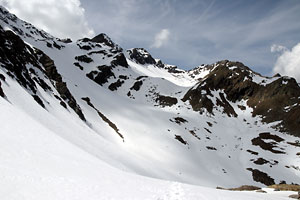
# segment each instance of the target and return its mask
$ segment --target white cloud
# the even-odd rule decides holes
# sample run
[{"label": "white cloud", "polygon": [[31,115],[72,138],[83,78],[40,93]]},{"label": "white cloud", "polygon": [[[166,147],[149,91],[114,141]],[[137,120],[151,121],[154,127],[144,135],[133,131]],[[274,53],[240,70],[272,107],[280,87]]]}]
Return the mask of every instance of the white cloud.
[{"label": "white cloud", "polygon": [[63,38],[70,37],[74,39],[78,39],[86,36],[90,37],[90,36],[94,35],[94,31],[89,27],[87,22],[84,16],[84,9],[82,8],[79,0],[18,0],[0,0],[0,4],[5,6],[11,12],[15,14],[20,18],[31,23],[36,26],[57,37]]},{"label": "white cloud", "polygon": [[150,46],[155,48],[159,48],[163,45],[167,43],[166,42],[169,40],[170,32],[168,29],[162,29],[160,32],[155,35],[155,39],[153,44]]},{"label": "white cloud", "polygon": [[282,75],[287,75],[296,78],[297,82],[300,82],[300,43],[296,44],[291,50],[286,50],[278,57],[274,67],[273,70],[274,73],[279,73]]},{"label": "white cloud", "polygon": [[273,44],[270,49],[272,53],[282,53],[288,50],[285,46]]}]

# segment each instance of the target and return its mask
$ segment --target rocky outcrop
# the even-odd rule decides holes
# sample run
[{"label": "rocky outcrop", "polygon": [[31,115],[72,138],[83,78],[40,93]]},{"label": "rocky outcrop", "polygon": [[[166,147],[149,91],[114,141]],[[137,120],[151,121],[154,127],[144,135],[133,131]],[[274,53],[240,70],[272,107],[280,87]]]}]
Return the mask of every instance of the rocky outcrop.
[{"label": "rocky outcrop", "polygon": [[[1,87],[1,80],[4,81],[5,79],[5,77],[1,74],[0,75],[0,96],[2,97],[6,96],[5,95],[2,88]],[[2,78],[3,76],[4,78]]]},{"label": "rocky outcrop", "polygon": [[254,181],[259,182],[263,184],[268,186],[270,185],[274,185],[275,183],[274,179],[267,174],[267,173],[260,171],[257,169],[248,168],[246,169],[252,172],[252,176]]},{"label": "rocky outcrop", "polygon": [[104,44],[110,47],[111,47],[118,52],[122,52],[122,48],[121,48],[110,39],[106,34],[102,33],[100,34],[99,34],[90,40],[91,42],[100,43]]},{"label": "rocky outcrop", "polygon": [[[300,137],[300,121],[299,117],[300,113],[300,88],[295,79],[284,77],[264,77],[259,74],[254,72],[240,62],[233,62],[225,60],[209,66],[213,70],[195,86],[188,91],[182,100],[185,101],[189,101],[194,110],[202,112],[206,111],[214,115],[214,107],[218,106],[223,107],[224,112],[229,116],[236,116],[236,114],[229,102],[238,102],[242,100],[246,100],[248,105],[253,109],[253,116],[261,116],[263,122],[270,123],[270,122],[281,121],[278,125],[274,127],[283,132],[286,132]],[[220,91],[219,94],[220,98],[213,95],[211,91]],[[217,102],[217,105],[213,104],[212,98],[216,98]]]},{"label": "rocky outcrop", "polygon": [[147,64],[152,64],[152,65],[156,64],[156,62],[152,56],[151,57],[150,53],[143,48],[135,48],[127,50],[128,53],[130,58],[131,59],[137,63],[140,64],[144,65]]},{"label": "rocky outcrop", "polygon": [[112,70],[112,67],[110,66],[102,65],[97,67],[98,71],[91,71],[90,73],[86,74],[86,76],[97,83],[102,86],[105,83],[107,83],[109,78],[112,77],[116,78]]},{"label": "rocky outcrop", "polygon": [[[43,102],[37,93],[37,87],[36,83],[40,85],[44,90],[51,90],[51,87],[42,79],[47,77],[40,77],[36,74],[44,74],[44,72],[39,64],[37,55],[35,54],[35,50],[25,43],[21,38],[11,31],[4,31],[0,26],[0,63],[4,70],[6,71],[7,75],[14,79],[23,87],[28,91],[36,102],[44,108],[46,107]],[[4,97],[5,96],[4,92],[1,87],[1,82],[0,85],[0,96]],[[5,77],[2,75],[2,81],[5,81]]]},{"label": "rocky outcrop", "polygon": [[128,68],[128,64],[125,57],[123,53],[118,53],[111,62],[111,65],[115,67],[117,66],[121,66],[127,68]]},{"label": "rocky outcrop", "polygon": [[39,62],[43,65],[45,72],[50,79],[51,81],[52,79],[53,84],[63,100],[65,100],[67,103],[83,121],[86,121],[85,117],[80,107],[77,103],[75,99],[69,90],[66,83],[62,79],[62,77],[58,72],[55,65],[53,60],[43,52],[40,50],[36,49],[36,52],[39,57]]},{"label": "rocky outcrop", "polygon": [[164,106],[172,106],[178,103],[178,102],[177,98],[168,96],[160,95],[159,94],[156,100],[157,103],[158,101],[159,105]]},{"label": "rocky outcrop", "polygon": [[143,85],[143,81],[141,79],[140,81],[136,81],[132,87],[131,86],[130,90],[134,90],[139,91],[142,85]]},{"label": "rocky outcrop", "polygon": [[0,26],[0,55],[2,66],[7,70],[7,74],[18,81],[18,83],[35,94],[36,92],[36,87],[35,83],[30,75],[30,73],[26,66],[28,64],[32,64],[32,66],[38,67],[37,59],[34,55],[33,49],[26,45],[20,37],[16,35],[11,31],[4,31]]},{"label": "rocky outcrop", "polygon": [[124,85],[124,81],[119,79],[115,82],[110,84],[108,88],[109,89],[112,91],[114,91],[118,89],[118,88],[122,86],[123,83]]},{"label": "rocky outcrop", "polygon": [[89,97],[83,97],[82,100],[83,100],[92,108],[96,111],[101,119],[106,123],[121,137],[124,143],[124,138],[122,134],[120,132],[117,126],[102,113],[93,105]]}]

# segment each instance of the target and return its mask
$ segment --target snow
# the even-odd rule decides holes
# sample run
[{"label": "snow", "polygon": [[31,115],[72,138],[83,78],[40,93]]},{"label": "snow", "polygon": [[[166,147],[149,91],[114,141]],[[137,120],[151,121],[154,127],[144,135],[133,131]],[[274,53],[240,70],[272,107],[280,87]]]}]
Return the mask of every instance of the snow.
[{"label": "snow", "polygon": [[132,174],[119,170],[108,165],[100,159],[92,155],[86,151],[61,137],[21,110],[4,100],[0,98],[0,110],[7,115],[0,115],[0,121],[4,122],[1,127],[0,156],[1,160],[0,171],[0,191],[1,199],[5,200],[20,199],[28,199],[32,200],[39,199],[55,199],[59,200],[70,199],[157,199],[214,199],[222,197],[221,199],[281,199],[289,194],[269,195],[252,192],[231,192],[212,189],[203,187],[188,185],[176,182],[158,180]]},{"label": "snow", "polygon": [[185,73],[181,75],[176,75],[169,73],[166,69],[155,67],[157,66],[149,65],[140,65],[128,59],[127,60],[128,64],[130,65],[135,72],[146,76],[154,77],[158,77],[163,78],[179,86],[190,87],[196,84],[197,83],[194,79],[190,77]]},{"label": "snow", "polygon": [[[186,92],[197,83],[197,79],[205,77],[210,71],[201,68],[198,75],[192,78],[191,73],[185,72],[178,74],[170,73],[165,69],[150,65],[139,65],[127,58],[129,68],[117,67],[113,69],[116,79],[112,77],[102,87],[85,76],[92,70],[97,70],[97,66],[110,64],[112,58],[97,54],[89,55],[95,61],[91,63],[81,63],[85,69],[81,70],[74,66],[75,56],[83,55],[88,52],[77,47],[80,41],[67,44],[62,43],[50,35],[48,39],[66,47],[62,49],[48,48],[45,41],[41,41],[41,36],[33,35],[33,38],[21,36],[30,46],[39,48],[54,60],[55,66],[83,111],[88,122],[81,121],[72,109],[62,107],[54,96],[59,94],[52,85],[53,93],[45,91],[38,86],[38,94],[46,105],[45,110],[35,102],[30,93],[7,75],[1,67],[0,73],[5,75],[6,81],[1,83],[7,99],[0,98],[0,122],[1,126],[0,137],[0,199],[162,199],[286,199],[289,192],[273,192],[269,190],[267,194],[252,192],[232,192],[213,189],[217,186],[235,187],[245,184],[264,186],[253,181],[251,174],[246,168],[257,168],[266,172],[278,182],[283,179],[293,182],[299,182],[300,172],[294,169],[286,169],[286,165],[299,166],[298,149],[293,146],[286,145],[288,141],[296,141],[295,137],[282,134],[272,129],[270,124],[263,124],[259,117],[252,117],[252,110],[245,101],[231,104],[239,117],[228,117],[220,107],[214,106],[214,116],[207,113],[202,115],[192,110],[190,103],[181,101]],[[251,140],[261,133],[271,131],[286,140],[277,146],[285,149],[286,155],[275,155],[251,144]],[[89,97],[93,105],[119,128],[124,137],[124,142],[109,125],[100,118],[97,112],[80,98]],[[267,165],[259,167],[249,160],[258,158],[246,151],[249,149],[259,152],[259,156],[269,160],[276,160],[280,163],[271,167]],[[158,94],[177,98],[177,105],[163,107],[154,100]],[[120,74],[130,77],[117,91],[111,91],[106,87],[117,80]],[[140,79],[143,83],[139,91],[129,90],[139,76],[148,76]],[[179,124],[169,121],[177,117],[183,117],[187,123]],[[209,97],[215,103],[221,91],[212,91],[213,97]],[[184,145],[175,139],[175,135],[179,135],[189,143]],[[16,25],[29,34],[22,21],[17,20]],[[110,47],[101,44],[103,47],[96,47],[92,50],[110,50]],[[254,75],[255,82],[262,83],[263,78]],[[247,109],[241,110],[237,105],[243,105]],[[207,146],[216,148],[216,151],[208,150]],[[189,132],[193,130],[200,140]],[[128,90],[132,95],[131,99],[127,96]],[[50,85],[50,80],[44,79]]]}]

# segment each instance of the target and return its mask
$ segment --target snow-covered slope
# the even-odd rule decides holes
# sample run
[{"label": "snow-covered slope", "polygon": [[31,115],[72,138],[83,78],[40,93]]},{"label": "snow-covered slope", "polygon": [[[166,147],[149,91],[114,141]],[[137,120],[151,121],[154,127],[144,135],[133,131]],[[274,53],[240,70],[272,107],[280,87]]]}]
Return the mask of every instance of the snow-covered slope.
[{"label": "snow-covered slope", "polygon": [[[290,123],[287,119],[299,119],[299,103],[300,89],[294,79],[286,77],[264,77],[252,71],[241,63],[225,61],[198,67],[188,72],[153,58],[146,50],[138,48],[125,51],[104,34],[100,34],[93,39],[84,38],[77,41],[63,40],[54,37],[17,18],[0,7],[0,112],[1,131],[0,160],[0,174],[1,192],[18,191],[5,199],[40,199],[46,194],[48,199],[67,199],[75,196],[78,200],[86,196],[90,199],[171,199],[179,195],[187,199],[214,199],[220,197],[226,198],[261,199],[264,194],[250,193],[233,193],[170,182],[175,181],[204,186],[214,187],[218,186],[233,187],[248,184],[262,186],[285,181],[289,183],[300,183],[299,158],[299,121],[295,120]],[[275,104],[269,99],[273,98],[281,102]],[[283,102],[282,95],[289,99]],[[151,179],[144,176],[166,180]],[[271,195],[265,198],[275,198]]]}]

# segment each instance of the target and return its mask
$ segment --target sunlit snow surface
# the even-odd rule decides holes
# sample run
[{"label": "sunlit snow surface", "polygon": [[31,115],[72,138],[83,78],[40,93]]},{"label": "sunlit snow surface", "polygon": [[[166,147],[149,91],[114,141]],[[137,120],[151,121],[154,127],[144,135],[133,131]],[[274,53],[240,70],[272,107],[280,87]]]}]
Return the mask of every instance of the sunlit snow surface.
[{"label": "sunlit snow surface", "polygon": [[[0,156],[1,160],[0,169],[0,191],[1,199],[6,200],[22,199],[35,200],[45,200],[86,199],[90,200],[109,199],[134,199],[177,200],[189,199],[193,200],[206,199],[246,199],[287,199],[285,198],[293,192],[271,192],[264,194],[253,192],[232,192],[217,190],[210,188],[203,187],[184,184],[177,182],[158,180],[132,174],[112,167],[84,149],[63,138],[21,110],[10,104],[6,101],[0,98],[0,109],[5,115],[0,115],[0,119],[2,123],[1,129]],[[76,129],[81,129],[79,124],[77,128],[74,123],[73,131],[75,135]],[[58,129],[62,124],[58,121],[56,121]],[[87,141],[80,141],[83,143]]]}]

